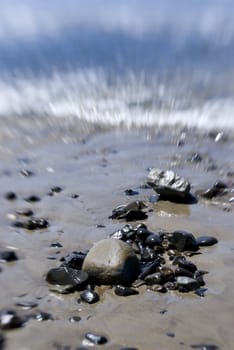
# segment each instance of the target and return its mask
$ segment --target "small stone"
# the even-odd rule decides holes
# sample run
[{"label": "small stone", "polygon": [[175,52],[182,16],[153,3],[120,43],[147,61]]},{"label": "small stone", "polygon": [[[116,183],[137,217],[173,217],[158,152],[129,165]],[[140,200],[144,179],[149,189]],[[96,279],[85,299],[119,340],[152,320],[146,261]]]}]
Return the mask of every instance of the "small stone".
[{"label": "small stone", "polygon": [[145,284],[151,285],[158,284],[162,283],[163,279],[163,277],[161,273],[159,272],[157,272],[146,276],[144,279],[144,281],[147,283]]},{"label": "small stone", "polygon": [[51,314],[46,312],[38,311],[40,312],[38,312],[34,315],[34,319],[40,322],[49,320],[53,320],[53,318]]},{"label": "small stone", "polygon": [[99,296],[96,292],[91,289],[88,289],[86,290],[80,294],[80,298],[82,302],[83,301],[89,304],[93,304],[99,301]]},{"label": "small stone", "polygon": [[146,245],[151,246],[149,247],[161,246],[161,242],[162,242],[161,238],[158,235],[154,234],[150,234],[146,239],[145,241]]},{"label": "small stone", "polygon": [[197,244],[200,246],[211,246],[218,243],[218,241],[215,237],[209,236],[201,236],[196,239],[197,240]]},{"label": "small stone", "polygon": [[134,295],[136,295],[140,293],[136,290],[132,288],[127,287],[119,285],[116,286],[114,291],[116,295],[121,296],[125,296],[123,297]]},{"label": "small stone", "polygon": [[25,201],[33,203],[37,202],[41,200],[38,196],[34,195],[31,195],[23,199],[25,200]]},{"label": "small stone", "polygon": [[168,332],[165,334],[169,337],[170,337],[174,338],[175,336],[176,335],[172,332]]},{"label": "small stone", "polygon": [[124,348],[120,348],[120,350],[140,350],[134,347],[122,347]]},{"label": "small stone", "polygon": [[0,314],[0,328],[4,330],[7,330],[21,327],[23,324],[23,323],[22,319],[18,316],[16,312],[12,310],[7,310],[5,311],[1,311]]},{"label": "small stone", "polygon": [[61,259],[63,262],[62,266],[66,266],[73,269],[80,270],[82,269],[82,266],[85,258],[87,254],[82,252],[75,252],[75,251]]},{"label": "small stone", "polygon": [[25,169],[21,169],[23,170],[20,170],[20,174],[26,177],[29,177],[35,174],[31,171]]},{"label": "small stone", "polygon": [[18,258],[15,252],[13,251],[1,251],[0,254],[0,260],[7,261],[5,262],[10,262],[18,260]]},{"label": "small stone", "polygon": [[33,215],[33,211],[29,208],[22,208],[24,209],[19,209],[16,211],[16,215],[17,214],[21,216],[28,216],[26,217],[31,216]]},{"label": "small stone", "polygon": [[28,230],[32,230],[43,229],[48,228],[49,224],[47,220],[43,218],[39,218],[33,217],[23,223],[23,227]]},{"label": "small stone", "polygon": [[54,193],[58,193],[62,191],[62,188],[58,186],[55,186],[51,188],[51,191]]},{"label": "small stone", "polygon": [[184,179],[175,174],[172,170],[168,170],[164,171],[160,169],[153,168],[150,171],[147,178],[147,183],[160,195],[160,199],[167,199],[171,200],[178,199],[185,199],[188,197],[190,190],[190,183]]},{"label": "small stone", "polygon": [[131,189],[127,189],[124,191],[127,196],[132,196],[137,195],[140,193]]},{"label": "small stone", "polygon": [[64,246],[59,242],[53,242],[55,243],[51,243],[50,246],[50,247],[55,248],[60,248]]},{"label": "small stone", "polygon": [[10,201],[18,199],[17,198],[17,197],[16,193],[9,191],[11,192],[7,192],[5,195],[5,198]]},{"label": "small stone", "polygon": [[189,346],[194,349],[207,350],[218,350],[219,348],[218,346],[211,344],[194,344]]},{"label": "small stone", "polygon": [[202,161],[202,156],[198,153],[192,153],[188,158],[187,160],[190,162],[194,163],[198,163]]},{"label": "small stone", "polygon": [[179,291],[184,292],[186,292],[198,289],[200,286],[198,282],[194,279],[189,277],[181,276],[180,276],[176,278],[176,280],[178,285]]},{"label": "small stone", "polygon": [[196,240],[192,233],[189,233],[185,231],[179,230],[173,232],[171,237],[169,238],[171,243],[172,243],[179,252],[186,251],[184,250],[197,251],[198,249],[198,245]]},{"label": "small stone", "polygon": [[71,323],[76,323],[80,321],[81,321],[81,317],[79,316],[73,316],[71,317],[67,320]]},{"label": "small stone", "polygon": [[65,267],[60,267],[58,268],[54,268],[50,270],[47,274],[46,278],[47,282],[54,286],[51,289],[51,290],[64,294],[72,292],[76,290],[79,286],[83,286],[86,282],[88,279],[88,275],[86,272]]},{"label": "small stone", "polygon": [[98,242],[91,248],[84,261],[82,269],[87,272],[90,277],[99,283],[104,284],[129,284],[134,281],[137,277],[139,272],[139,263],[138,259],[133,250],[128,244],[119,240],[109,238],[111,239],[105,239]]},{"label": "small stone", "polygon": [[107,338],[104,336],[92,333],[91,334],[90,332],[85,334],[85,338],[91,342],[92,343],[96,345],[102,345],[108,342]]}]

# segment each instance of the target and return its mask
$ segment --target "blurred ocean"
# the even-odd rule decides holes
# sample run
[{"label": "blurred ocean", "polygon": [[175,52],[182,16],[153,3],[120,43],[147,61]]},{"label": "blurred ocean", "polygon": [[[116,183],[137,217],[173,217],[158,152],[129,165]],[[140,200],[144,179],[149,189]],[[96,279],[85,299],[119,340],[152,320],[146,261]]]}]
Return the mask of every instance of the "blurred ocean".
[{"label": "blurred ocean", "polygon": [[33,119],[47,122],[52,118],[86,121],[97,124],[146,127],[151,126],[178,125],[208,129],[234,130],[234,2],[230,0],[94,0],[52,0],[48,1],[26,0],[2,0],[0,6],[0,117],[6,127],[27,117],[28,124]]}]

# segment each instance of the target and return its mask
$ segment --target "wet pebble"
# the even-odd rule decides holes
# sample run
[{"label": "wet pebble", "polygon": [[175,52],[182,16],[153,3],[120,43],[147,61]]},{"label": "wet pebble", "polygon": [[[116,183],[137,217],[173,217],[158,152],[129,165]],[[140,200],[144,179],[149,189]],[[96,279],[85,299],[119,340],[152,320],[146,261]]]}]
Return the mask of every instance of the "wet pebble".
[{"label": "wet pebble", "polygon": [[35,320],[42,322],[42,321],[53,320],[53,316],[49,313],[40,311],[36,313],[33,317]]},{"label": "wet pebble", "polygon": [[124,191],[127,196],[132,196],[137,195],[140,193],[132,189],[127,189]]},{"label": "wet pebble", "polygon": [[3,350],[4,349],[5,339],[4,335],[2,334],[0,334],[0,350]]},{"label": "wet pebble", "polygon": [[89,332],[85,334],[85,338],[92,343],[96,345],[102,345],[107,343],[108,341],[106,337],[105,336],[92,333]]},{"label": "wet pebble", "polygon": [[23,320],[19,317],[15,311],[11,310],[2,310],[4,311],[0,311],[0,328],[4,330],[8,330],[21,327],[23,324]]},{"label": "wet pebble", "polygon": [[50,289],[59,293],[68,293],[72,292],[78,288],[79,286],[83,286],[87,281],[88,279],[88,275],[86,272],[69,268],[65,267],[61,267],[57,268],[54,268],[48,271],[46,278],[47,282],[54,286]]},{"label": "wet pebble", "polygon": [[7,250],[5,251],[0,251],[0,260],[7,261],[5,262],[10,262],[18,260],[18,257],[14,251]]},{"label": "wet pebble", "polygon": [[6,199],[10,201],[16,200],[17,198],[17,196],[15,192],[10,191],[5,194],[5,199]]},{"label": "wet pebble", "polygon": [[83,263],[85,258],[87,254],[86,254],[82,252],[77,252],[75,251],[70,254],[62,258],[61,261],[64,263],[61,265],[74,269],[81,270],[82,268]]},{"label": "wet pebble", "polygon": [[161,246],[161,241],[162,241],[160,237],[158,235],[154,234],[150,234],[150,236],[149,234],[145,241],[146,245],[150,246],[150,247]]},{"label": "wet pebble", "polygon": [[53,242],[55,243],[51,243],[50,246],[50,247],[55,248],[60,248],[64,246],[59,242]]},{"label": "wet pebble", "polygon": [[16,214],[22,216],[28,216],[26,217],[31,216],[33,215],[33,211],[29,208],[25,208],[21,209],[18,209],[16,212]]},{"label": "wet pebble", "polygon": [[136,295],[140,293],[135,289],[128,287],[123,286],[121,285],[117,285],[114,290],[115,294],[119,296],[125,296],[123,297],[134,295]]},{"label": "wet pebble", "polygon": [[218,241],[215,237],[211,236],[201,236],[196,239],[197,240],[197,244],[202,247],[203,246],[211,246],[218,243]]},{"label": "wet pebble", "polygon": [[76,323],[81,321],[81,317],[79,316],[72,316],[67,320],[71,323]]},{"label": "wet pebble", "polygon": [[31,176],[35,174],[31,171],[26,169],[21,169],[20,172],[20,174],[26,177],[30,177]]},{"label": "wet pebble", "polygon": [[176,278],[176,280],[178,287],[179,291],[184,292],[186,292],[198,289],[200,287],[199,283],[195,279],[188,277],[182,276],[180,276]]},{"label": "wet pebble", "polygon": [[95,291],[90,288],[88,289],[87,289],[80,294],[80,298],[82,302],[83,301],[89,304],[93,304],[99,301],[99,296]]},{"label": "wet pebble", "polygon": [[187,250],[196,251],[198,250],[198,245],[196,240],[192,233],[187,232],[182,230],[176,230],[178,231],[174,231],[169,238],[170,242],[174,245],[176,249],[180,252]]},{"label": "wet pebble", "polygon": [[60,193],[63,189],[62,188],[58,186],[55,186],[51,188],[51,191],[54,193]]},{"label": "wet pebble", "polygon": [[170,337],[174,338],[175,336],[176,335],[172,332],[168,332],[165,334],[169,337]]},{"label": "wet pebble", "polygon": [[33,203],[38,202],[41,200],[40,197],[39,197],[36,195],[31,195],[23,199],[25,200],[25,201]]},{"label": "wet pebble", "polygon": [[140,350],[138,348],[132,347],[124,347],[120,348],[120,350]]},{"label": "wet pebble", "polygon": [[218,350],[219,348],[219,347],[213,344],[194,344],[190,345],[191,348],[201,350]]},{"label": "wet pebble", "polygon": [[31,230],[44,229],[49,227],[49,223],[46,219],[42,218],[39,218],[33,217],[23,223],[23,228],[28,229],[26,230]]}]

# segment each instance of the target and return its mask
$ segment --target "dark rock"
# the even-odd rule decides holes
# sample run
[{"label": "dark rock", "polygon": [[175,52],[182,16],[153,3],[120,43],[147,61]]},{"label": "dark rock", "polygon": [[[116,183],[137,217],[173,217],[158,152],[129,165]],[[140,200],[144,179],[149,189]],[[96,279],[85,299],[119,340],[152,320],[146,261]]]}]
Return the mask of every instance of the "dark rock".
[{"label": "dark rock", "polygon": [[112,215],[108,218],[115,219],[126,219],[127,221],[140,220],[144,219],[148,216],[141,210],[147,207],[146,206],[143,201],[135,201],[128,204],[119,206],[113,210],[112,211]]},{"label": "dark rock", "polygon": [[137,195],[140,193],[131,189],[127,189],[124,191],[127,196],[132,196]]},{"label": "dark rock", "polygon": [[192,278],[194,277],[193,273],[191,272],[186,269],[182,268],[177,268],[175,271],[175,276],[184,276]]},{"label": "dark rock", "polygon": [[199,271],[195,271],[193,278],[197,280],[196,281],[199,283],[200,286],[204,286],[205,284],[203,277],[203,274]]},{"label": "dark rock", "polygon": [[8,330],[21,327],[23,324],[23,320],[19,317],[15,311],[11,310],[4,310],[0,312],[0,328],[4,330]]},{"label": "dark rock", "polygon": [[38,196],[34,195],[31,195],[23,199],[26,200],[24,201],[31,202],[32,203],[37,202],[41,200]]},{"label": "dark rock", "polygon": [[180,257],[179,257],[177,261],[179,267],[187,270],[193,273],[197,270],[197,266],[193,263],[191,261],[184,259],[186,258]]},{"label": "dark rock", "polygon": [[160,195],[160,199],[167,199],[171,200],[180,199],[185,199],[188,197],[190,190],[190,186],[189,182],[182,178],[177,175],[171,170],[164,171],[159,169],[154,168],[150,170],[147,179],[147,183]]},{"label": "dark rock", "polygon": [[88,275],[86,272],[69,268],[65,267],[60,267],[58,268],[54,268],[50,270],[47,274],[46,279],[49,284],[56,286],[51,288],[51,290],[64,294],[72,292],[84,286],[88,279]]},{"label": "dark rock", "polygon": [[77,194],[71,194],[71,198],[74,199],[80,198],[79,197],[79,195]]},{"label": "dark rock", "polygon": [[168,332],[165,334],[169,337],[173,337],[171,338],[175,337],[175,334],[172,332]]},{"label": "dark rock", "polygon": [[197,240],[197,244],[200,246],[211,246],[218,243],[218,241],[215,237],[209,236],[201,236],[196,239]]},{"label": "dark rock", "polygon": [[208,199],[211,199],[217,196],[223,195],[225,192],[226,187],[227,189],[227,185],[224,183],[220,181],[217,181],[212,187],[200,193],[199,193],[201,197]]},{"label": "dark rock", "polygon": [[139,271],[139,263],[138,259],[133,250],[128,244],[119,240],[113,239],[105,239],[98,242],[91,248],[84,261],[82,269],[87,272],[92,279],[97,282],[103,284],[114,284],[118,283],[123,284],[129,284],[135,280],[138,275]]},{"label": "dark rock", "polygon": [[29,177],[35,174],[31,171],[25,169],[21,169],[23,170],[20,170],[20,174],[26,177]]},{"label": "dark rock", "polygon": [[7,261],[5,262],[10,262],[18,260],[18,258],[15,252],[14,251],[10,251],[6,250],[8,251],[0,251],[0,260]]},{"label": "dark rock", "polygon": [[140,293],[135,289],[129,287],[121,286],[123,285],[118,285],[116,286],[114,291],[116,295],[121,296],[125,296],[123,297],[134,295],[136,295]]},{"label": "dark rock", "polygon": [[134,347],[122,347],[124,348],[120,348],[120,350],[140,350]]},{"label": "dark rock", "polygon": [[33,217],[23,223],[23,227],[28,230],[32,230],[43,229],[47,228],[49,225],[48,221],[46,219],[42,218],[39,218]]},{"label": "dark rock", "polygon": [[176,280],[178,287],[179,291],[184,292],[186,292],[198,289],[200,286],[198,282],[194,279],[189,277],[181,276],[180,276],[176,278]]},{"label": "dark rock", "polygon": [[162,243],[161,237],[160,239],[159,235],[153,234],[151,232],[150,236],[149,234],[145,241],[146,245],[148,245],[150,247],[161,246],[161,241]]},{"label": "dark rock", "polygon": [[218,346],[211,344],[193,344],[189,346],[194,349],[207,350],[218,350],[219,348]]},{"label": "dark rock", "polygon": [[147,264],[144,264],[141,268],[141,272],[138,277],[138,279],[142,279],[141,280],[145,279],[146,276],[153,273],[154,271],[155,273],[156,268],[160,266],[161,262],[161,260],[160,258],[156,258],[158,259],[154,259],[156,260]]},{"label": "dark rock", "polygon": [[155,260],[156,256],[156,252],[151,248],[149,247],[144,248],[141,252],[141,261],[143,262],[147,262]]},{"label": "dark rock", "polygon": [[9,191],[11,192],[7,192],[5,195],[5,199],[10,200],[8,201],[15,200],[17,199],[17,197],[16,193]]},{"label": "dark rock", "polygon": [[167,292],[167,288],[165,286],[158,284],[160,285],[155,285],[157,284],[151,286],[150,285],[147,289],[152,291],[161,293],[165,293]]},{"label": "dark rock", "polygon": [[62,190],[62,188],[58,186],[55,186],[51,188],[51,191],[54,193],[60,193]]},{"label": "dark rock", "polygon": [[17,301],[16,306],[18,306],[24,309],[28,309],[26,310],[34,308],[38,306],[38,303],[34,302],[26,301],[21,301],[23,302],[18,302]]},{"label": "dark rock", "polygon": [[73,269],[81,270],[82,268],[83,263],[86,256],[86,254],[82,252],[72,252],[72,253],[65,257],[60,260],[65,262],[61,265],[63,266],[66,266]]},{"label": "dark rock", "polygon": [[173,232],[171,237],[169,238],[171,243],[175,246],[176,249],[180,252],[187,250],[192,251],[197,251],[198,249],[198,245],[196,240],[192,233],[189,233],[185,231],[179,230]]},{"label": "dark rock", "polygon": [[59,242],[54,242],[56,243],[52,243],[51,242],[50,247],[55,248],[60,248],[64,246]]},{"label": "dark rock", "polygon": [[31,216],[33,215],[33,211],[31,209],[27,208],[22,208],[24,209],[20,209],[16,211],[17,214],[21,216]]},{"label": "dark rock", "polygon": [[164,286],[167,290],[167,291],[176,290],[177,288],[177,284],[178,283],[169,281],[165,283]]},{"label": "dark rock", "polygon": [[144,278],[144,280],[148,285],[161,284],[163,281],[163,277],[161,273],[162,272],[155,272],[155,273],[148,275]]},{"label": "dark rock", "polygon": [[79,316],[73,316],[68,319],[70,323],[76,323],[81,321],[81,317]]},{"label": "dark rock", "polygon": [[80,298],[82,302],[83,301],[89,304],[91,304],[95,303],[99,301],[99,296],[95,291],[90,288],[87,289],[80,294]]},{"label": "dark rock", "polygon": [[92,343],[96,345],[102,345],[108,342],[107,338],[104,336],[92,333],[91,334],[90,332],[85,334],[85,338],[91,342]]},{"label": "dark rock", "polygon": [[196,289],[194,293],[200,297],[205,297],[205,292],[208,290],[205,288],[200,288]]}]

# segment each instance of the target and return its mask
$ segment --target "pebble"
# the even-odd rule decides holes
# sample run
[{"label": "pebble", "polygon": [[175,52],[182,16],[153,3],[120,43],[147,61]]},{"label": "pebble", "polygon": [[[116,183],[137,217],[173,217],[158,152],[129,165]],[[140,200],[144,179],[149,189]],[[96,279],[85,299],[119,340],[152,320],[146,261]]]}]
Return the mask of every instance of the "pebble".
[{"label": "pebble", "polygon": [[33,211],[29,208],[25,208],[21,209],[19,209],[16,211],[16,215],[17,214],[21,216],[31,216],[33,215]]},{"label": "pebble", "polygon": [[18,260],[18,257],[14,251],[6,250],[8,251],[0,251],[0,260],[7,261],[5,262],[10,262]]},{"label": "pebble", "polygon": [[194,349],[207,350],[218,350],[219,348],[218,346],[211,344],[194,344],[189,346]]},{"label": "pebble", "polygon": [[176,281],[178,285],[179,291],[184,292],[186,292],[198,289],[200,287],[199,283],[195,279],[188,277],[182,276],[178,276],[176,279]]},{"label": "pebble", "polygon": [[218,243],[218,241],[215,237],[209,236],[201,236],[196,239],[198,245],[201,246],[211,246]]},{"label": "pebble", "polygon": [[5,195],[5,199],[9,200],[10,201],[16,200],[17,198],[17,197],[16,193],[9,191],[11,192],[7,192]]},{"label": "pebble", "polygon": [[84,260],[82,269],[87,272],[90,277],[99,283],[104,284],[114,284],[118,283],[123,284],[128,284],[132,282],[136,279],[139,272],[139,262],[137,257],[132,248],[126,243],[122,241],[116,239],[108,238],[110,239],[105,239],[98,242],[91,248]]},{"label": "pebble", "polygon": [[41,200],[40,197],[39,197],[36,195],[31,195],[23,199],[25,200],[25,201],[33,203],[37,202]]},{"label": "pebble", "polygon": [[114,291],[116,295],[121,296],[125,296],[123,297],[134,295],[136,295],[140,293],[135,289],[129,287],[121,286],[123,285],[118,285],[116,286]]},{"label": "pebble", "polygon": [[92,343],[96,345],[102,345],[108,342],[107,338],[105,336],[92,333],[91,334],[90,332],[85,334],[85,338],[91,342]]},{"label": "pebble", "polygon": [[81,301],[83,301],[89,304],[93,304],[99,301],[99,295],[93,290],[91,289],[87,289],[81,293],[80,296]]},{"label": "pebble", "polygon": [[36,320],[42,322],[42,321],[53,320],[53,318],[51,314],[46,312],[38,311],[40,312],[38,312],[32,317]]},{"label": "pebble", "polygon": [[11,310],[4,310],[0,312],[0,328],[4,330],[7,330],[21,327],[23,324],[23,320],[19,317],[15,311]]},{"label": "pebble", "polygon": [[18,302],[17,301],[16,306],[22,307],[21,308],[29,310],[30,309],[34,308],[38,306],[38,303],[34,302],[26,301],[21,301],[23,302]]},{"label": "pebble", "polygon": [[22,169],[21,171],[20,169],[20,174],[26,177],[29,177],[35,174],[31,171],[26,169]]}]

